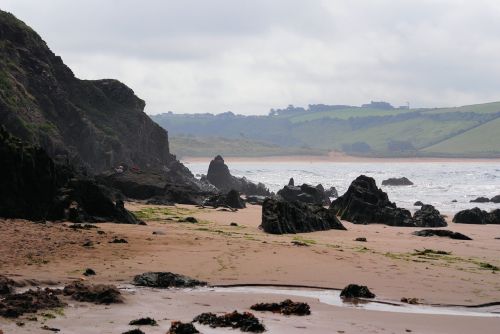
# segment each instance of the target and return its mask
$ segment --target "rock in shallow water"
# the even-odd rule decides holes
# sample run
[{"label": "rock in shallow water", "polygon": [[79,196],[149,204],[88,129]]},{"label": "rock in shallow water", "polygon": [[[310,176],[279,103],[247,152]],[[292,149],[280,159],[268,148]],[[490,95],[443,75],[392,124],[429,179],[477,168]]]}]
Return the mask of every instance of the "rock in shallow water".
[{"label": "rock in shallow water", "polygon": [[148,272],[141,274],[134,277],[133,282],[134,285],[141,286],[161,288],[166,288],[177,287],[175,288],[190,287],[203,286],[207,285],[207,282],[197,280],[183,275],[177,274],[170,272]]},{"label": "rock in shallow water", "polygon": [[60,291],[48,289],[43,290],[29,290],[23,293],[17,294],[9,294],[3,297],[3,298],[0,302],[0,316],[11,318],[16,318],[26,313],[35,313],[40,310],[56,308],[66,306],[57,296],[60,292]]},{"label": "rock in shallow water", "polygon": [[113,285],[106,285],[102,284],[92,285],[80,282],[74,282],[64,287],[63,291],[64,295],[69,296],[78,301],[95,303],[96,304],[105,304],[122,303],[123,301],[120,291]]},{"label": "rock in shallow water", "polygon": [[298,233],[320,231],[334,229],[345,230],[345,228],[332,211],[325,208],[320,205],[307,204],[296,201],[291,202],[269,198],[264,201],[262,211],[262,222],[261,226],[264,231],[268,233],[275,234]]},{"label": "rock in shallow water", "polygon": [[390,178],[382,181],[382,185],[395,186],[404,186],[413,185],[414,183],[407,178],[406,177],[403,177],[399,178]]},{"label": "rock in shallow water", "polygon": [[375,298],[375,294],[374,294],[365,286],[354,284],[350,284],[344,288],[340,293],[340,297],[347,298]]}]

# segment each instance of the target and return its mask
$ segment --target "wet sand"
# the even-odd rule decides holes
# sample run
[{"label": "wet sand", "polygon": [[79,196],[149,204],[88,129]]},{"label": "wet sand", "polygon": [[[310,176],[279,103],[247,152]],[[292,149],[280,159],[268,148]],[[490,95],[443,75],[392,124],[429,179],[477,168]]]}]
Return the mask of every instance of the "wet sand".
[{"label": "wet sand", "polygon": [[[500,226],[449,225],[448,229],[466,234],[475,240],[462,241],[436,237],[425,238],[410,235],[416,228],[391,227],[380,225],[355,225],[345,222],[348,231],[335,230],[294,235],[269,235],[259,230],[261,208],[255,205],[234,213],[191,206],[164,207],[127,203],[129,209],[140,212],[146,219],[148,226],[99,224],[99,229],[76,231],[55,223],[39,224],[18,220],[0,221],[0,254],[0,272],[16,280],[37,280],[61,285],[75,279],[85,279],[94,283],[126,284],[134,275],[148,271],[169,271],[184,274],[216,284],[285,284],[340,288],[350,283],[366,284],[380,299],[398,301],[403,297],[414,297],[425,303],[472,305],[500,301],[500,273],[481,268],[481,262],[500,266],[500,232]],[[325,327],[348,333],[367,332],[402,332],[408,327],[415,332],[427,333],[470,332],[472,328],[485,333],[500,326],[500,318],[488,319],[457,316],[396,314],[384,312],[347,309],[320,303],[316,300],[308,300],[314,309],[310,319],[258,314],[273,333],[306,332],[299,324],[306,323],[307,332],[325,333]],[[220,311],[245,310],[254,302],[265,300],[280,301],[277,296],[229,295],[216,297],[212,295],[177,293],[174,297],[168,295],[160,319],[189,320],[201,311]],[[148,302],[126,292],[126,304],[109,306],[103,316],[118,317],[109,332],[117,333],[139,313],[159,312],[148,306]],[[64,315],[47,321],[51,326],[65,328],[64,333],[73,333],[66,325],[77,323],[76,315],[88,324],[88,317],[97,317],[93,322],[106,334],[106,321],[100,322],[98,313],[105,307],[84,305],[75,309],[68,307]],[[451,255],[434,257],[415,255],[415,250],[425,248],[449,251]],[[194,216],[200,221],[195,224],[178,222],[179,217]],[[164,321],[161,328],[146,329],[147,333],[165,332],[170,321]],[[98,275],[88,278],[81,276],[86,267],[94,268]],[[24,332],[37,333],[37,324],[27,323]],[[129,240],[126,244],[109,243],[115,236]],[[0,318],[0,329],[12,328],[12,323]],[[295,239],[310,245],[301,247],[290,244]],[[367,242],[353,241],[358,237],[367,237]],[[94,244],[89,247],[82,246],[89,239]],[[76,330],[74,333],[97,332]],[[199,304],[211,304],[207,308]],[[234,221],[238,226],[229,226]],[[106,312],[118,313],[112,316]]]}]

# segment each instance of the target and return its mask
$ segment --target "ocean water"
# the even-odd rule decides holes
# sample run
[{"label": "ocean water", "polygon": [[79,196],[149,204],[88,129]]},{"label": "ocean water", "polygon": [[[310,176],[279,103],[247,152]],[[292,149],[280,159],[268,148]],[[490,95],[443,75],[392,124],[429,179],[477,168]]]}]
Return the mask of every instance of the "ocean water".
[{"label": "ocean water", "polygon": [[[315,185],[321,183],[325,188],[335,186],[340,195],[344,193],[355,178],[362,174],[372,177],[376,180],[378,186],[387,192],[390,200],[396,202],[398,206],[414,211],[413,203],[418,200],[433,205],[443,213],[453,213],[476,206],[487,211],[496,208],[500,208],[500,204],[488,203],[470,203],[470,200],[482,196],[490,198],[496,195],[500,195],[500,164],[496,162],[396,162],[355,162],[351,163],[319,162],[233,162],[228,164],[232,175],[243,177],[255,182],[262,182],[272,191],[276,192],[288,183],[289,178],[293,177],[296,185],[304,183]],[[414,184],[413,186],[381,186],[382,180],[392,177],[403,177],[409,178]],[[208,169],[208,163],[186,163],[187,167],[198,177],[202,174],[206,174]]]}]

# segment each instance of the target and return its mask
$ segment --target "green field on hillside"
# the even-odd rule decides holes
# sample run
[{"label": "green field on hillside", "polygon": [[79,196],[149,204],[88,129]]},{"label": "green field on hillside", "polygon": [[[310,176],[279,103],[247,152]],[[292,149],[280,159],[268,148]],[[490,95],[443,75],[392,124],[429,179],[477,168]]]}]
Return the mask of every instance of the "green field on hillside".
[{"label": "green field on hillside", "polygon": [[422,150],[423,152],[436,153],[463,154],[488,153],[496,154],[500,153],[500,118],[481,125],[470,130]]},{"label": "green field on hillside", "polygon": [[300,155],[322,155],[327,154],[327,151],[319,149],[288,147],[283,147],[268,143],[245,139],[209,137],[200,138],[189,136],[171,136],[169,139],[171,152],[179,157],[184,157],[188,156],[195,157],[213,157],[220,154],[225,157],[230,156],[248,157],[271,156]]}]

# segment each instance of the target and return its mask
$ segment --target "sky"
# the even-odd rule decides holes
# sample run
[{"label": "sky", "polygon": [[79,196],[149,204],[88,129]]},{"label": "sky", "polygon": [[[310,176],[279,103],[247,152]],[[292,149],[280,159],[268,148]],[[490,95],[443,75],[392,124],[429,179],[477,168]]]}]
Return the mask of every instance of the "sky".
[{"label": "sky", "polygon": [[411,107],[455,106],[500,100],[500,0],[209,0],[85,0],[1,0],[0,8],[12,13],[36,30],[56,54],[60,56],[80,79],[115,78],[127,84],[145,101],[148,115],[171,111],[178,113],[219,113],[229,111],[240,114],[267,114],[271,108],[281,108],[291,104],[298,106],[321,103],[359,105],[372,101],[387,101],[397,106],[410,102]]}]

